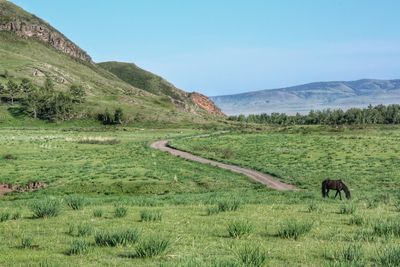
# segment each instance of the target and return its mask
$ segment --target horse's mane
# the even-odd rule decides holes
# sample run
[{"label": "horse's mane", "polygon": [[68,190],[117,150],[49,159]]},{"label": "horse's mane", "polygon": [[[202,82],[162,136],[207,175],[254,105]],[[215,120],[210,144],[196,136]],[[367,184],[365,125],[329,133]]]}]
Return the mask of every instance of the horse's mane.
[{"label": "horse's mane", "polygon": [[351,198],[351,194],[350,191],[346,185],[341,181],[343,189],[345,193],[347,199],[350,199]]}]

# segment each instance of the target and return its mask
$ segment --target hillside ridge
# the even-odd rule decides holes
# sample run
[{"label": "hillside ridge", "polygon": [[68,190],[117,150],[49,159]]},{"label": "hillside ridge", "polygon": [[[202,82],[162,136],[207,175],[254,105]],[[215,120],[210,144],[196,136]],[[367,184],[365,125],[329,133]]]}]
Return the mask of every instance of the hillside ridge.
[{"label": "hillside ridge", "polygon": [[88,62],[93,63],[91,57],[82,49],[49,24],[34,15],[29,13],[8,1],[0,0],[0,31],[4,31],[13,32],[20,37],[25,38],[33,38],[39,40],[72,57]]},{"label": "hillside ridge", "polygon": [[135,87],[140,88],[150,93],[160,96],[168,97],[175,106],[192,113],[205,112],[211,115],[222,116],[224,115],[218,107],[213,102],[213,101],[206,96],[196,92],[189,93],[176,87],[171,83],[160,76],[139,67],[135,63],[131,63],[112,61],[99,63],[97,65],[112,73],[125,82]]}]

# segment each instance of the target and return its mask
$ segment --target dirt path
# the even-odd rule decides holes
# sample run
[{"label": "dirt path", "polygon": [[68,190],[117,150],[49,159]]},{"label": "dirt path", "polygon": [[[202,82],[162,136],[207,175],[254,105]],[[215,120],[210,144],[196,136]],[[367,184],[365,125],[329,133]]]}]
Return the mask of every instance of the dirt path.
[{"label": "dirt path", "polygon": [[167,152],[173,155],[189,160],[205,164],[207,164],[238,173],[243,174],[247,176],[253,180],[263,184],[271,188],[278,190],[294,190],[297,188],[292,185],[283,183],[279,181],[274,177],[270,175],[266,174],[253,170],[236,166],[218,162],[216,161],[207,159],[182,151],[168,147],[168,140],[161,140],[151,144],[152,148]]},{"label": "dirt path", "polygon": [[0,196],[4,195],[13,191],[12,188],[11,190],[7,184],[0,184]]}]

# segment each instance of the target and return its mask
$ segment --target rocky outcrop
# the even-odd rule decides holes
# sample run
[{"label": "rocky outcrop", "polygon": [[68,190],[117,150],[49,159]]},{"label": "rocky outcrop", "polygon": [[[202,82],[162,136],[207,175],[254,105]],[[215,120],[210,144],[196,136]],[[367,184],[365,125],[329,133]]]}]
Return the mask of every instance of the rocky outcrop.
[{"label": "rocky outcrop", "polygon": [[56,49],[73,57],[84,61],[92,63],[92,59],[87,53],[65,37],[60,33],[55,30],[44,24],[34,24],[27,22],[19,20],[16,20],[0,25],[0,31],[8,31],[14,33],[20,37],[25,38],[34,38],[48,44]]},{"label": "rocky outcrop", "polygon": [[199,93],[195,92],[189,94],[191,100],[195,105],[204,110],[208,113],[213,115],[217,115],[221,116],[225,115],[208,97]]}]

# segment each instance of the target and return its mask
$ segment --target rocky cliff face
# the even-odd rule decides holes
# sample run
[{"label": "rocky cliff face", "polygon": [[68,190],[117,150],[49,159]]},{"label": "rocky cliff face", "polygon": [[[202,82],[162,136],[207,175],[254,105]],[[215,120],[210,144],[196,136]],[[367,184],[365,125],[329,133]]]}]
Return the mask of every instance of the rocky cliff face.
[{"label": "rocky cliff face", "polygon": [[7,31],[12,32],[21,37],[26,38],[34,38],[39,40],[52,46],[56,49],[78,59],[89,62],[93,62],[90,56],[76,45],[61,34],[54,30],[49,28],[44,24],[34,24],[16,19],[16,20],[7,23],[0,26],[0,31]]},{"label": "rocky cliff face", "polygon": [[195,105],[208,112],[209,114],[223,116],[224,114],[208,97],[196,92],[194,92],[189,94],[190,98]]}]

